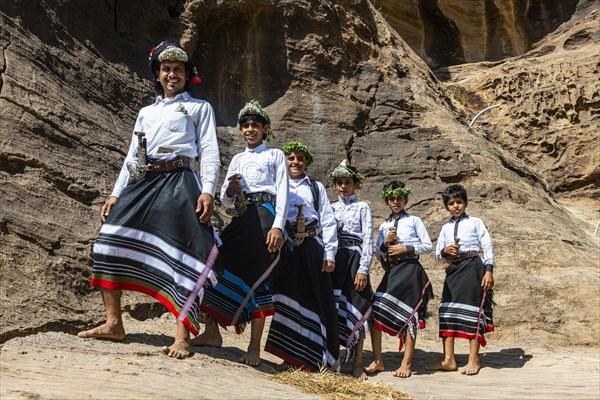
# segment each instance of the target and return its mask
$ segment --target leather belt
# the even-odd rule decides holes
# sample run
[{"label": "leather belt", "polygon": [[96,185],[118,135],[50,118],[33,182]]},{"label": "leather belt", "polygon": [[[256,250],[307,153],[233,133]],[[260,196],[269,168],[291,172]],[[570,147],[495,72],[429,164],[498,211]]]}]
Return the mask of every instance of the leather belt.
[{"label": "leather belt", "polygon": [[150,167],[149,172],[166,172],[181,168],[191,168],[193,160],[192,158],[183,156],[178,156],[173,159],[169,160],[149,160]]},{"label": "leather belt", "polygon": [[[318,223],[319,222],[314,222],[308,225],[305,229],[305,236],[309,237],[313,237],[317,236],[321,233],[321,229]],[[292,237],[297,233],[296,226],[295,224],[287,223],[286,225],[286,229],[288,233],[288,235]]]},{"label": "leather belt", "polygon": [[403,261],[416,259],[416,260],[420,259],[418,254],[405,254],[407,253],[396,256],[388,256],[389,261],[391,265],[396,265]]},{"label": "leather belt", "polygon": [[471,258],[479,256],[479,252],[474,250],[473,251],[469,251],[461,253],[460,253],[456,256],[450,256],[446,257],[446,260],[452,263],[460,262],[468,259]]},{"label": "leather belt", "polygon": [[261,204],[267,202],[271,203],[271,204],[275,205],[275,201],[276,197],[273,195],[269,193],[265,192],[255,192],[257,193],[252,193],[246,194],[246,198],[250,201],[255,204]]},{"label": "leather belt", "polygon": [[362,240],[354,239],[340,239],[339,242],[338,241],[340,247],[360,246],[362,246]]}]

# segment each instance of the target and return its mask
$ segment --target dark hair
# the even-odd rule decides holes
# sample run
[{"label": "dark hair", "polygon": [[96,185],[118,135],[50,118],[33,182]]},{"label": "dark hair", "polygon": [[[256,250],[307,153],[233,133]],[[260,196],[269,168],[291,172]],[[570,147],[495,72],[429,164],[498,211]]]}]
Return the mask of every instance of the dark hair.
[{"label": "dark hair", "polygon": [[268,126],[268,121],[262,116],[258,114],[245,114],[240,117],[238,121],[238,125],[241,126],[245,123],[249,121],[253,121],[261,123],[265,128],[267,124]]},{"label": "dark hair", "polygon": [[468,203],[467,190],[461,185],[457,184],[453,185],[447,187],[442,194],[444,204],[447,209],[450,198],[461,198],[465,203]]}]

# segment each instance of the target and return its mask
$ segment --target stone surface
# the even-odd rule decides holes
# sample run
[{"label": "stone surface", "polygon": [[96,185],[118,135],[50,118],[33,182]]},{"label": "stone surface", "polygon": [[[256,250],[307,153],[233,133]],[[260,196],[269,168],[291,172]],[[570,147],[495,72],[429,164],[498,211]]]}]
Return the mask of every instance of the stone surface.
[{"label": "stone surface", "polygon": [[489,105],[500,105],[481,116],[476,125],[490,139],[526,163],[541,177],[545,187],[566,207],[577,210],[588,226],[586,230],[593,231],[593,226],[600,217],[600,154],[597,150],[600,146],[600,74],[598,68],[598,56],[600,52],[600,10],[597,2],[581,1],[573,18],[542,40],[530,51],[523,55],[493,63],[483,63],[445,68],[437,71],[458,103],[468,108],[471,115]]},{"label": "stone surface", "polygon": [[[405,180],[416,188],[408,209],[423,218],[434,240],[447,217],[439,195],[449,183],[462,182],[470,191],[469,213],[485,220],[497,249],[496,325],[505,329],[523,329],[572,344],[598,344],[598,244],[578,215],[588,213],[591,205],[571,211],[556,201],[556,188],[537,168],[543,159],[525,158],[504,142],[503,133],[468,129],[470,110],[459,104],[424,63],[366,0],[324,1],[159,1],[145,2],[143,9],[130,2],[92,2],[20,0],[0,3],[1,18],[0,167],[1,328],[0,341],[48,329],[73,332],[105,319],[98,293],[89,288],[91,246],[99,229],[99,211],[115,180],[127,147],[137,109],[153,100],[146,62],[149,49],[167,37],[181,38],[205,80],[193,93],[210,101],[216,109],[223,166],[243,148],[235,123],[235,115],[246,99],[259,98],[270,112],[276,137],[271,145],[280,147],[293,137],[307,142],[317,157],[309,173],[324,182],[328,171],[346,157],[368,178],[360,197],[370,202],[377,226],[389,212],[378,197],[382,185],[392,179]],[[592,81],[580,85],[593,93],[581,97],[592,101],[576,120],[553,113],[540,127],[540,134],[567,120],[575,126],[569,141],[578,130],[589,135],[596,99]],[[160,313],[146,296],[127,294],[126,307],[142,319]],[[429,257],[424,258],[437,294],[441,293],[444,271]],[[575,152],[594,163],[593,151],[579,147]],[[573,35],[566,37],[572,47],[587,40]],[[573,190],[573,196],[592,202],[587,193]],[[593,79],[595,75],[580,70],[576,76]],[[585,11],[572,24],[587,23]],[[570,191],[574,179],[566,176],[564,186]],[[565,164],[566,174],[582,174]],[[499,83],[507,73],[497,69]],[[531,123],[531,117],[524,116],[523,124]]]},{"label": "stone surface", "polygon": [[578,0],[555,1],[551,0],[468,0],[462,1],[440,0],[420,0],[406,1],[384,0],[372,0],[372,2],[390,24],[411,47],[421,57],[433,68],[482,61],[493,61],[522,54],[529,50],[533,44],[555,29],[562,23],[570,19],[575,10]]}]

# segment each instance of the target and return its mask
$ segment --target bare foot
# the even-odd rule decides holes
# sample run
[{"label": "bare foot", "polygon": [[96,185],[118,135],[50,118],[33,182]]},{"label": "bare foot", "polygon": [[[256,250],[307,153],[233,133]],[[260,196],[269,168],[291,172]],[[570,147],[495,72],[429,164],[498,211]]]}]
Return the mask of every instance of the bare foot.
[{"label": "bare foot", "polygon": [[284,361],[284,362],[277,366],[277,368],[276,368],[278,372],[284,372],[289,371],[294,369],[294,366],[290,363],[286,361]]},{"label": "bare foot", "polygon": [[204,346],[220,348],[222,346],[223,340],[221,335],[217,328],[216,332],[211,330],[206,330],[200,335],[194,338],[190,342],[191,346]]},{"label": "bare foot", "polygon": [[122,323],[116,323],[112,324],[107,323],[92,329],[80,332],[76,335],[81,338],[89,338],[108,339],[112,340],[121,341],[125,339],[125,331]]},{"label": "bare foot", "polygon": [[258,349],[251,349],[249,348],[247,352],[243,355],[241,357],[239,360],[240,363],[243,363],[250,366],[257,366],[261,363],[260,354],[260,350]]},{"label": "bare foot", "polygon": [[190,342],[185,340],[175,340],[173,344],[169,346],[163,346],[162,351],[170,357],[180,359],[186,358],[191,356],[191,350],[192,350]]},{"label": "bare foot", "polygon": [[398,369],[394,371],[392,375],[396,377],[407,378],[411,376],[412,374],[412,368],[411,364],[407,364],[407,365],[402,364]]},{"label": "bare foot", "polygon": [[455,359],[443,359],[442,361],[428,368],[427,369],[431,371],[457,371],[457,367]]},{"label": "bare foot", "polygon": [[382,361],[377,360],[373,360],[371,364],[368,367],[364,368],[364,372],[369,375],[384,371],[384,365]]},{"label": "bare foot", "polygon": [[356,366],[353,368],[352,375],[354,377],[360,382],[366,381],[368,379],[367,375],[361,366]]},{"label": "bare foot", "polygon": [[469,360],[469,361],[465,367],[461,368],[460,372],[464,375],[477,375],[480,370],[480,364],[479,360],[472,360],[474,361]]}]

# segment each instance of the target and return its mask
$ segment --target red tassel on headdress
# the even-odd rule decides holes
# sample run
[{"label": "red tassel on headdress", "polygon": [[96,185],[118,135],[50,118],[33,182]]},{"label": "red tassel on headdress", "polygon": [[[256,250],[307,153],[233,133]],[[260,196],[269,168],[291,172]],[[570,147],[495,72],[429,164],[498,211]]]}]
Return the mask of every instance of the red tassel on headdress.
[{"label": "red tassel on headdress", "polygon": [[202,79],[200,77],[196,76],[190,79],[190,81],[194,84],[198,84],[202,82]]}]

